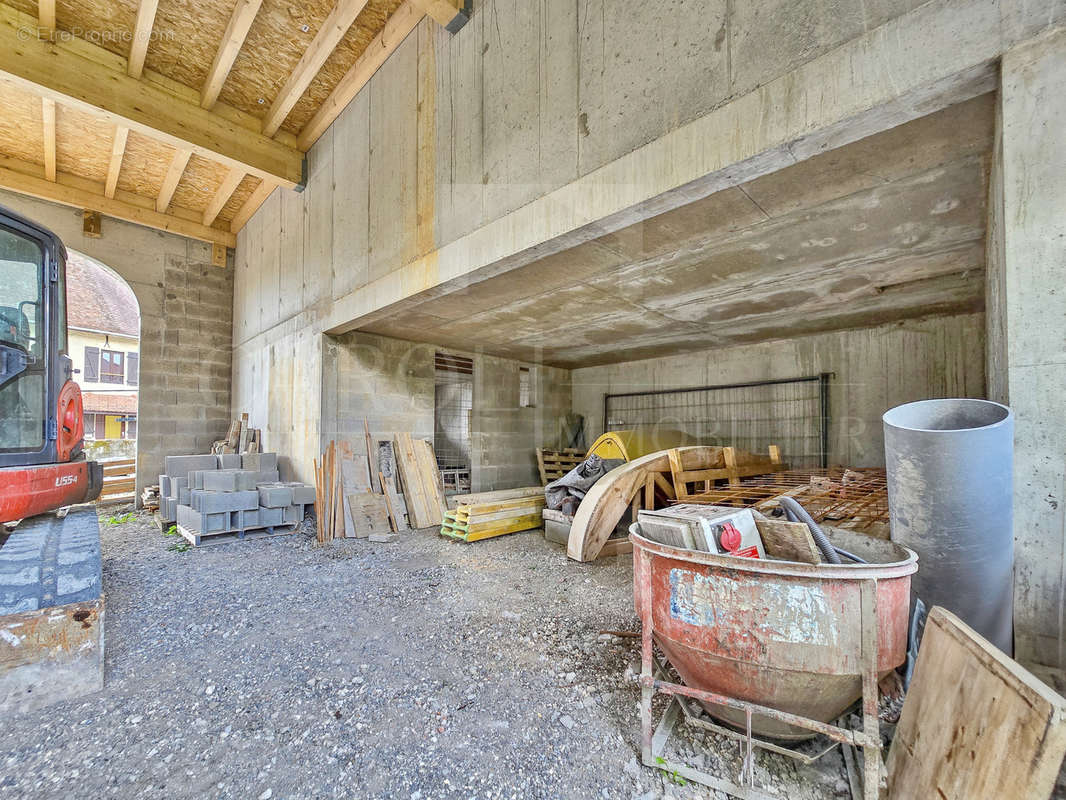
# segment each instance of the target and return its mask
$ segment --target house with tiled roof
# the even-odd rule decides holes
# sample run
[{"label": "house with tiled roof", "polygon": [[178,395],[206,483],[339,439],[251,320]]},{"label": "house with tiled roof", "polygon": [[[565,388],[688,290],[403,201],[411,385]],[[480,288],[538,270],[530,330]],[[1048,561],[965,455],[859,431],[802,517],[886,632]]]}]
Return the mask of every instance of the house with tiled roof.
[{"label": "house with tiled roof", "polygon": [[112,271],[74,252],[69,252],[67,263],[68,351],[73,361],[75,372],[74,379],[82,388],[86,438],[90,440],[136,440],[139,364],[139,307],[132,289]]}]

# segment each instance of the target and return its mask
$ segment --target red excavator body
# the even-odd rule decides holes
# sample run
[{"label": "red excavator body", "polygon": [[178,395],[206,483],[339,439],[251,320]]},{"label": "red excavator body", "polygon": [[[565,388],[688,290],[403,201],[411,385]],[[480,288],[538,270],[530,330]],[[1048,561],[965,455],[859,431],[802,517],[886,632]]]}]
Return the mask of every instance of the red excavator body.
[{"label": "red excavator body", "polygon": [[67,254],[61,241],[50,231],[7,209],[0,208],[0,523],[26,518],[65,506],[96,499],[102,486],[102,465],[85,460],[82,447],[84,433],[82,400],[79,387],[72,381],[73,369],[67,348],[65,264]]}]

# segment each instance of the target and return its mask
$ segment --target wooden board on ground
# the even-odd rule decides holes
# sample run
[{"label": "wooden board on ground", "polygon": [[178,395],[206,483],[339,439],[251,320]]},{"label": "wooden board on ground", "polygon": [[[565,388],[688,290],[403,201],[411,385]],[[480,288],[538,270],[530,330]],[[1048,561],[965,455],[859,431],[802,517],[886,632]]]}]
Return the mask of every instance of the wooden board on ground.
[{"label": "wooden board on ground", "polygon": [[821,555],[807,524],[761,518],[756,515],[756,524],[763,543],[766,554],[771,558],[801,563],[816,564],[822,563]]},{"label": "wooden board on ground", "polygon": [[353,530],[348,534],[348,538],[366,538],[372,534],[387,534],[391,532],[391,527],[389,523],[387,506],[385,497],[378,494],[357,492],[348,495],[353,522]]},{"label": "wooden board on ground", "polygon": [[1011,798],[1015,800],[1044,800],[1051,795],[1066,749],[1066,700],[946,610],[935,606],[929,614],[912,681],[887,761],[889,797],[897,798],[937,798],[941,800],[973,800],[977,798]]},{"label": "wooden board on ground", "polygon": [[545,498],[541,493],[536,496],[528,496],[472,505],[466,504],[445,513],[441,528],[441,534],[471,542],[540,527]]}]

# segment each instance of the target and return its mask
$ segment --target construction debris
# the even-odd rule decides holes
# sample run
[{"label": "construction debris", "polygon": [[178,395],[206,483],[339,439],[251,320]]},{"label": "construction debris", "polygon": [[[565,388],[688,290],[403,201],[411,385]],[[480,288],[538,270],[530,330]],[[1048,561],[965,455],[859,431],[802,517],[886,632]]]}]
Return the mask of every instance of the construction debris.
[{"label": "construction debris", "polygon": [[1017,798],[1021,800],[1043,800],[1051,795],[1066,751],[1066,700],[944,608],[935,606],[928,616],[914,675],[887,760],[889,797],[902,798],[936,797],[945,800],[968,800],[972,798]]},{"label": "construction debris", "polygon": [[540,527],[542,512],[544,508],[544,496],[540,495],[515,498],[495,498],[475,504],[462,505],[445,513],[440,530],[442,535],[471,542]]},{"label": "construction debris", "polygon": [[249,413],[242,413],[239,419],[232,421],[226,439],[213,442],[211,453],[216,455],[254,453],[262,451],[262,438],[261,429],[254,429],[249,427]]}]

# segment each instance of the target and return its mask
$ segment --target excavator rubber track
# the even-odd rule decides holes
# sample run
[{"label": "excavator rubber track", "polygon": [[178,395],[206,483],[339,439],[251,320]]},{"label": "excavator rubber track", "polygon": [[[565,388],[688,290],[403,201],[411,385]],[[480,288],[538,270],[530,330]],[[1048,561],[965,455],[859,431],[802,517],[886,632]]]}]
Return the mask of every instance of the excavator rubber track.
[{"label": "excavator rubber track", "polygon": [[21,521],[10,534],[0,534],[0,711],[27,711],[103,688],[103,644],[104,602],[102,590],[102,561],[97,513],[94,507],[74,507],[67,513],[48,514]]}]

